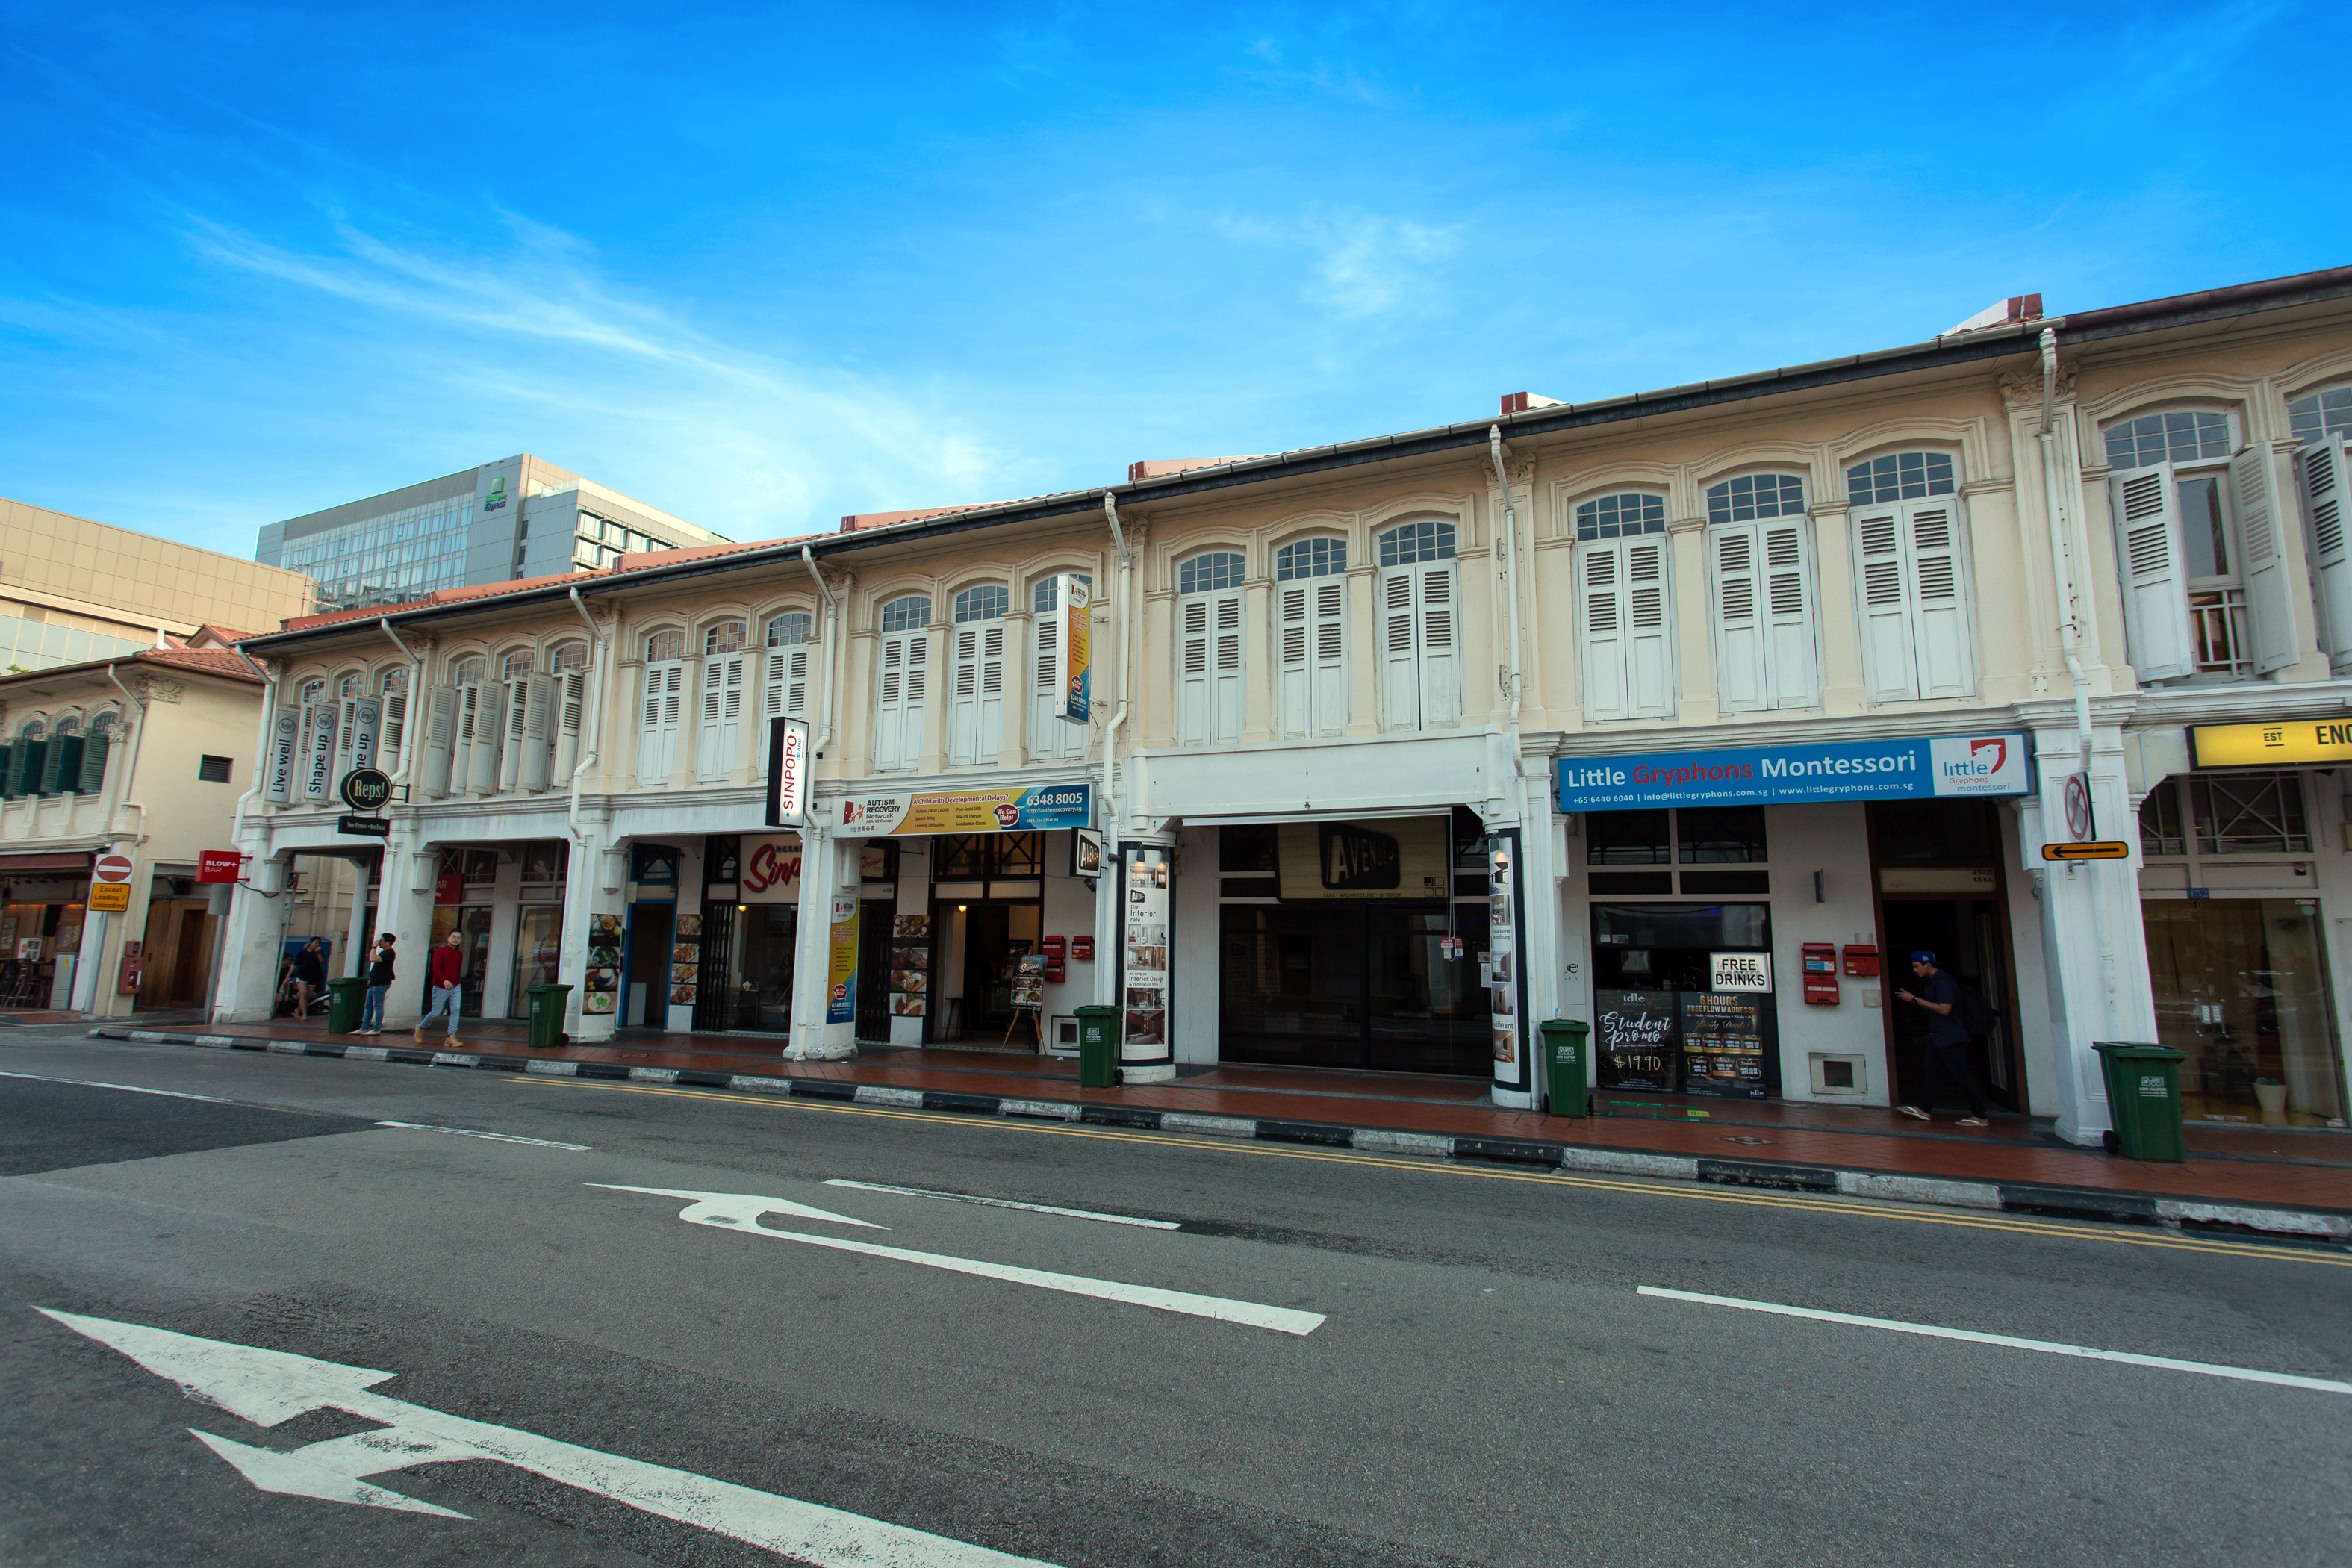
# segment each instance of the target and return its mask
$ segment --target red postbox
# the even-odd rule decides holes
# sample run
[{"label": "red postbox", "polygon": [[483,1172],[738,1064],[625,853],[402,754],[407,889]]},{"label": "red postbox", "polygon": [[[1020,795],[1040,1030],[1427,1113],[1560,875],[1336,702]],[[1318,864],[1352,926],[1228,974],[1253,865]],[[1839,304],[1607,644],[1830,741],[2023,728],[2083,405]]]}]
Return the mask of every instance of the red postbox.
[{"label": "red postbox", "polygon": [[1059,960],[1066,956],[1066,939],[1063,935],[1051,934],[1042,937],[1041,952],[1050,960]]},{"label": "red postbox", "polygon": [[1850,943],[1843,948],[1843,971],[1846,975],[1859,977],[1874,977],[1880,974],[1880,959],[1878,948],[1874,944]]},{"label": "red postbox", "polygon": [[1070,938],[1071,956],[1075,961],[1092,962],[1094,958],[1094,938],[1089,935],[1076,935]]},{"label": "red postbox", "polygon": [[122,943],[122,957],[119,971],[118,994],[135,995],[140,986],[142,960],[142,942],[133,940]]},{"label": "red postbox", "polygon": [[1834,942],[1803,942],[1801,949],[1801,965],[1804,1002],[1809,1005],[1835,1005],[1840,1000],[1836,950]]},{"label": "red postbox", "polygon": [[1044,977],[1048,984],[1063,984],[1066,982],[1067,973],[1064,958],[1048,953],[1045,960]]}]

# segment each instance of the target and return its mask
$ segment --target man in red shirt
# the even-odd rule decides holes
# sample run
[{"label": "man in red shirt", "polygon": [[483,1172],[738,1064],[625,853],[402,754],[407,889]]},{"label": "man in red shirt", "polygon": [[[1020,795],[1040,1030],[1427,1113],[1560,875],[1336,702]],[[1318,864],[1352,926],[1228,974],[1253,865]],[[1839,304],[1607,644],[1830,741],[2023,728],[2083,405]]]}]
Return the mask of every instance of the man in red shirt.
[{"label": "man in red shirt", "polygon": [[458,1048],[463,1043],[457,1034],[463,992],[462,987],[464,966],[463,932],[452,930],[446,943],[433,952],[427,967],[433,991],[431,1005],[415,1027],[414,1037],[418,1046],[425,1043],[425,1026],[446,1010],[446,1045]]}]

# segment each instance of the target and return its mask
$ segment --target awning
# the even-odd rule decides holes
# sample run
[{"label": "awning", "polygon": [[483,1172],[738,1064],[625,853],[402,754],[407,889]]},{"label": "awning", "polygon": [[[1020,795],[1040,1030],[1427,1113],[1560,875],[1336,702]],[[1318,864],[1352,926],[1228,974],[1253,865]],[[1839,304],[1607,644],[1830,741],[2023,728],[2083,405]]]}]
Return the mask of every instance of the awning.
[{"label": "awning", "polygon": [[87,874],[92,864],[92,852],[88,850],[0,853],[0,875],[13,875],[43,870],[68,870]]}]

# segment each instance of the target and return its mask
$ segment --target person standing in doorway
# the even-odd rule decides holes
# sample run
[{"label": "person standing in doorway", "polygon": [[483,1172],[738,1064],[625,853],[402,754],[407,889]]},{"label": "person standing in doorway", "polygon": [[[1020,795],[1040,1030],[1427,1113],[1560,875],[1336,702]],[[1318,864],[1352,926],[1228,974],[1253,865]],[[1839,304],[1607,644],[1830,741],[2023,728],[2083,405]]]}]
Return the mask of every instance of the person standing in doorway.
[{"label": "person standing in doorway", "polygon": [[446,1009],[446,1045],[455,1048],[463,1046],[458,1034],[464,966],[463,932],[452,930],[446,943],[434,951],[427,967],[433,991],[431,1005],[415,1027],[414,1037],[418,1045],[425,1043],[425,1026]]},{"label": "person standing in doorway", "polygon": [[326,976],[325,969],[326,956],[319,939],[313,937],[298,952],[293,962],[293,976],[297,996],[297,1017],[306,1019],[310,1016],[313,998],[325,984]]},{"label": "person standing in doorway", "polygon": [[360,1032],[363,1035],[381,1035],[383,1004],[389,988],[395,977],[395,937],[388,933],[378,937],[374,955],[369,968]]},{"label": "person standing in doorway", "polygon": [[1928,1121],[1937,1100],[1941,1079],[1948,1074],[1957,1078],[1966,1095],[1969,1113],[1959,1119],[1958,1126],[1980,1127],[1988,1124],[1986,1101],[1966,1057],[1970,1039],[1961,1015],[1961,986],[1957,977],[1940,969],[1936,952],[1924,949],[1911,953],[1911,965],[1921,990],[1898,989],[1897,999],[1917,1006],[1927,1015],[1924,1093],[1920,1102],[1898,1105],[1900,1113]]}]

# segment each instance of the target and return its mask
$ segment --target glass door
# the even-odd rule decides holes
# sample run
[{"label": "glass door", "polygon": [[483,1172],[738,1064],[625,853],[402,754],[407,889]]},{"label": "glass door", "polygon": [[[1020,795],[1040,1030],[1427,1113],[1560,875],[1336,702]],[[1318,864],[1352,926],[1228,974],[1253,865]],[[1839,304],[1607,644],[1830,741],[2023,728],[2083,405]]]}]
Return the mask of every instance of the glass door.
[{"label": "glass door", "polygon": [[2325,989],[2317,918],[2313,908],[2293,899],[2147,900],[2142,902],[2159,1042],[2189,1053],[2179,1073],[2184,1115],[2203,1120],[2319,1127],[2344,1116],[2344,1097]]},{"label": "glass door", "polygon": [[508,1017],[526,1020],[530,1014],[528,985],[556,984],[560,953],[562,905],[523,905],[520,913]]},{"label": "glass door", "polygon": [[[489,905],[437,906],[434,912],[430,952],[444,945],[452,931],[461,931],[465,937],[460,950],[466,963],[462,976],[461,1015],[466,1017],[480,1017],[483,983],[487,973],[492,909]],[[422,982],[425,990],[425,1005],[430,1006],[430,984],[429,975]]]}]

